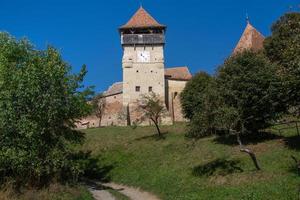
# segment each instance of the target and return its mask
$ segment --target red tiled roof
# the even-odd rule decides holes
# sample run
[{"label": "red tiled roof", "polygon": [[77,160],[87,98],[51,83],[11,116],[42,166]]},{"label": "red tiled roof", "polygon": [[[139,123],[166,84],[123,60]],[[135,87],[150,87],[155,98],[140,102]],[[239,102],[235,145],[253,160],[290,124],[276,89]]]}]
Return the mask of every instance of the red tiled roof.
[{"label": "red tiled roof", "polygon": [[240,39],[237,45],[234,50],[233,54],[235,54],[243,52],[245,50],[249,50],[258,51],[262,49],[263,49],[263,44],[265,37],[258,31],[249,23],[248,23],[245,29],[243,34]]},{"label": "red tiled roof", "polygon": [[190,80],[192,77],[191,73],[189,71],[188,67],[186,66],[182,67],[178,67],[170,68],[165,69],[165,75],[167,79],[180,80]]},{"label": "red tiled roof", "polygon": [[160,28],[166,27],[165,26],[157,22],[143,7],[140,7],[139,9],[133,16],[125,25],[121,26],[121,29],[136,28],[157,27],[161,27]]}]

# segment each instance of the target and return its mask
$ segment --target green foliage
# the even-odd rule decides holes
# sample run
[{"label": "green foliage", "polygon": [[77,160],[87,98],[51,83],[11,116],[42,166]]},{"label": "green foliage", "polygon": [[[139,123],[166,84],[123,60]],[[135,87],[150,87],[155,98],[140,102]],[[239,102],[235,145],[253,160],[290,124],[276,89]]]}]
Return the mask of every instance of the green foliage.
[{"label": "green foliage", "polygon": [[224,104],[227,108],[231,108],[235,110],[237,119],[233,128],[238,131],[242,126],[248,130],[253,132],[268,127],[272,121],[276,119],[279,116],[280,112],[285,110],[285,106],[282,100],[283,93],[281,92],[282,86],[276,70],[277,70],[276,65],[272,64],[262,53],[256,53],[249,51],[237,55],[226,60],[223,66],[219,68],[217,76],[218,87],[224,102]]},{"label": "green foliage", "polygon": [[[189,131],[187,135],[188,137],[197,138],[213,134],[216,132],[219,123],[217,119],[219,114],[219,108],[222,107],[223,103],[218,91],[215,79],[214,78],[210,78],[209,82],[205,82],[206,86],[202,85],[201,91],[195,91],[192,104],[196,102],[198,106],[194,105],[194,113],[189,124]],[[191,80],[195,83],[198,82],[200,85],[203,79],[198,78],[194,80]],[[186,105],[189,105],[189,100],[185,98]],[[197,76],[205,76],[205,74],[200,74]],[[183,100],[185,97],[182,94]]]},{"label": "green foliage", "polygon": [[265,47],[265,51],[270,60],[278,63],[287,70],[299,68],[300,62],[300,36],[299,38],[300,32],[300,13],[287,13],[274,23],[272,27],[272,33],[270,37],[266,38],[264,46]]},{"label": "green foliage", "polygon": [[[192,117],[189,126],[189,132],[188,136],[195,138],[202,137],[223,131],[231,130],[240,131],[243,126],[247,131],[255,132],[269,126],[271,122],[280,116],[281,112],[285,111],[286,107],[283,98],[284,94],[279,76],[277,76],[277,66],[273,64],[261,53],[247,51],[229,58],[225,61],[224,65],[219,68],[215,77],[209,77],[205,74],[200,74],[188,84],[182,96],[182,101],[185,106],[185,112],[192,112]],[[196,90],[197,86],[201,89]]]},{"label": "green foliage", "polygon": [[185,88],[181,94],[181,101],[183,112],[186,118],[188,119],[192,119],[195,113],[197,113],[202,110],[205,106],[203,102],[204,96],[205,96],[204,92],[208,86],[213,80],[213,78],[208,74],[204,72],[201,72],[197,74],[187,83]]},{"label": "green foliage", "polygon": [[84,77],[87,71],[85,66],[81,69],[80,73],[76,75],[70,73],[71,68],[67,63],[63,61],[58,51],[51,47],[49,47],[44,51],[35,50],[31,44],[25,40],[17,40],[5,33],[0,33],[0,179],[13,178],[17,185],[24,184],[29,184],[33,186],[38,186],[46,184],[53,179],[60,179],[61,176],[65,169],[71,170],[71,177],[77,177],[80,170],[67,158],[71,150],[69,146],[75,143],[82,143],[84,136],[82,133],[75,130],[74,124],[76,120],[84,116],[90,112],[90,106],[86,103],[86,99],[90,93],[89,88],[84,89],[82,83]]},{"label": "green foliage", "polygon": [[143,95],[140,101],[139,100],[138,110],[141,114],[141,121],[149,120],[150,119],[154,124],[155,125],[159,136],[161,136],[161,133],[159,128],[159,124],[161,119],[166,113],[166,109],[161,98],[158,94],[152,92],[148,95]]},{"label": "green foliage", "polygon": [[272,35],[266,39],[264,45],[266,54],[272,62],[278,63],[280,70],[280,74],[286,90],[286,100],[290,106],[299,106],[300,98],[300,34],[300,13],[296,12],[297,13],[288,13],[281,17],[272,27]]}]

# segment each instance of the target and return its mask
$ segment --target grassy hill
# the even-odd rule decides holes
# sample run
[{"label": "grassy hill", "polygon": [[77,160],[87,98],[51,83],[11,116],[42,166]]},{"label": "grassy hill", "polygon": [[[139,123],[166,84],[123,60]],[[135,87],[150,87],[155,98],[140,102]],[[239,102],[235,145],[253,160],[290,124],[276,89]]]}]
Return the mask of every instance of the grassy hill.
[{"label": "grassy hill", "polygon": [[274,134],[262,134],[260,139],[248,137],[244,139],[244,143],[256,152],[262,171],[256,171],[248,155],[240,152],[234,137],[214,136],[195,141],[189,140],[184,137],[185,131],[185,124],[175,124],[177,125],[162,128],[165,139],[158,139],[155,135],[155,127],[139,127],[135,129],[128,127],[111,127],[86,130],[87,140],[83,147],[84,150],[91,150],[94,156],[98,157],[108,178],[115,182],[138,187],[156,194],[165,200],[198,200],[203,199],[258,200],[275,199],[280,200],[297,199],[298,195],[300,179],[295,168],[295,164],[289,156],[294,155],[300,157],[300,141],[291,131],[281,137]]}]

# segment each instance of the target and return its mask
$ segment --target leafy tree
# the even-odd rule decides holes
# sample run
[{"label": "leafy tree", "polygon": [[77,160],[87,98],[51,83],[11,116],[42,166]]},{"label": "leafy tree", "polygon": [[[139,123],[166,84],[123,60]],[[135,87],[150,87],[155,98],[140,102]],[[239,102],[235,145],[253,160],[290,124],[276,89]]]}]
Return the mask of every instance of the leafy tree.
[{"label": "leafy tree", "polygon": [[157,130],[158,136],[161,137],[162,135],[159,126],[161,118],[166,114],[166,109],[163,102],[159,96],[155,92],[154,94],[153,92],[148,95],[144,95],[139,102],[138,106],[138,110],[142,113],[141,119],[142,121],[150,119],[154,124]]},{"label": "leafy tree", "polygon": [[285,95],[287,103],[291,106],[300,106],[299,101],[300,103],[300,36],[300,13],[297,12],[293,13],[288,13],[281,17],[272,27],[272,33],[270,37],[266,38],[264,46],[266,54],[271,61],[277,63],[280,68],[280,74],[283,78],[282,82],[283,82],[286,89],[286,95]]},{"label": "leafy tree", "polygon": [[[75,130],[74,127],[76,120],[88,114],[90,110],[89,106],[85,101],[90,92],[88,88],[84,89],[82,83],[84,77],[87,71],[84,65],[80,73],[76,75],[70,73],[71,67],[67,63],[63,61],[58,51],[51,47],[43,51],[35,50],[31,44],[26,40],[18,40],[5,33],[0,33],[0,182],[7,178],[14,178],[16,185],[27,184],[34,186],[40,186],[45,184],[54,179],[64,179],[77,177],[81,172],[80,166],[68,159],[71,151],[70,145],[82,142],[84,137],[82,133]],[[70,173],[70,177],[66,176]]]},{"label": "leafy tree", "polygon": [[97,95],[92,99],[91,104],[92,102],[93,112],[99,120],[99,125],[97,126],[101,127],[101,123],[103,115],[104,115],[106,104],[106,100],[103,95],[104,94],[99,94]]},{"label": "leafy tree", "polygon": [[224,65],[219,68],[215,78],[211,78],[206,87],[197,92],[194,92],[198,106],[195,111],[190,123],[190,135],[193,137],[201,137],[215,133],[218,131],[226,131],[236,135],[237,141],[240,147],[240,151],[248,154],[251,158],[256,168],[260,169],[255,153],[251,149],[247,148],[243,145],[241,137],[244,133],[249,132],[254,133],[261,129],[268,127],[272,121],[278,117],[281,111],[284,111],[285,105],[280,101],[283,94],[281,91],[282,87],[280,80],[276,74],[277,66],[273,64],[261,53],[256,53],[251,51],[247,51],[229,58],[225,61]]},{"label": "leafy tree", "polygon": [[218,85],[224,102],[223,109],[225,109],[224,115],[220,117],[226,125],[230,132],[236,135],[238,143],[240,147],[240,151],[248,154],[251,158],[257,170],[261,170],[260,169],[255,153],[250,149],[243,145],[241,137],[243,133],[254,133],[271,125],[272,122],[280,116],[280,114],[286,110],[286,106],[282,99],[284,94],[283,87],[277,72],[278,68],[267,59],[264,54],[250,51],[246,51],[231,57],[225,61],[224,65],[219,68],[217,76]]},{"label": "leafy tree", "polygon": [[268,127],[272,121],[276,119],[279,116],[280,112],[285,110],[285,106],[281,99],[284,94],[281,92],[282,86],[280,80],[277,75],[277,67],[273,64],[261,53],[256,53],[249,51],[237,55],[226,60],[223,66],[219,68],[217,76],[218,87],[220,88],[221,93],[224,103],[227,107],[236,109],[239,118],[237,123],[238,127],[235,127],[235,130],[240,131],[243,126],[246,131],[255,132],[261,129]]},{"label": "leafy tree", "polygon": [[202,72],[198,73],[187,83],[185,88],[181,94],[181,101],[183,112],[186,118],[191,120],[195,114],[204,109],[205,106],[203,102],[204,96],[204,92],[212,80],[211,76],[205,72]]},{"label": "leafy tree", "polygon": [[[202,84],[202,89],[196,93],[194,93],[194,99],[192,103],[197,102],[197,107],[194,107],[194,113],[189,124],[189,130],[187,135],[188,137],[199,138],[216,133],[219,126],[219,118],[220,111],[219,109],[223,107],[223,102],[214,78],[210,78],[209,82],[205,82],[206,86],[205,88]],[[202,82],[204,79],[196,79],[192,80]],[[198,74],[201,76],[203,75]],[[188,102],[185,103],[188,104]]]}]

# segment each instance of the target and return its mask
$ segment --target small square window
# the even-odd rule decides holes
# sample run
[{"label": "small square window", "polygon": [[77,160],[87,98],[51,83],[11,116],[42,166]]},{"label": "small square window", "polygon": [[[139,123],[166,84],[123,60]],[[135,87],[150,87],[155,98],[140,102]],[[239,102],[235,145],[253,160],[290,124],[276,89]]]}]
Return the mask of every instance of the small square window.
[{"label": "small square window", "polygon": [[136,86],[135,90],[137,91],[135,92],[140,92],[140,86]]},{"label": "small square window", "polygon": [[153,90],[152,86],[151,85],[148,89],[149,92],[152,92]]}]

